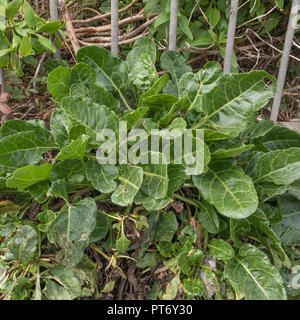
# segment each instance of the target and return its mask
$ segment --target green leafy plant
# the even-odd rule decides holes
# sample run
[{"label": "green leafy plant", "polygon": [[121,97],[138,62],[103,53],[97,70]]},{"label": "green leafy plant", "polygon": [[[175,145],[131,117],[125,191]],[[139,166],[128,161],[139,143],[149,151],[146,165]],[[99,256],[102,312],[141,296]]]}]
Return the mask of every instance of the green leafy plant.
[{"label": "green leafy plant", "polygon": [[23,65],[22,60],[30,62],[30,57],[33,55],[42,53],[48,50],[55,52],[56,48],[53,42],[47,36],[53,36],[57,47],[61,47],[62,41],[62,36],[64,39],[64,34],[61,29],[63,24],[59,21],[47,21],[36,15],[33,9],[26,0],[14,0],[9,2],[6,0],[0,0],[0,67],[7,67],[11,70],[16,70],[19,76],[23,75]]},{"label": "green leafy plant", "polygon": [[[78,63],[72,68],[61,66],[53,70],[48,77],[48,89],[57,102],[57,110],[52,114],[49,131],[41,121],[9,120],[1,128],[0,153],[0,191],[4,196],[17,195],[0,203],[1,268],[6,270],[6,279],[0,290],[7,299],[73,299],[100,293],[97,284],[96,264],[87,254],[88,247],[100,254],[110,267],[117,268],[126,277],[116,262],[120,259],[129,259],[136,246],[126,234],[126,223],[135,223],[137,232],[143,232],[144,243],[136,259],[140,268],[154,268],[159,261],[174,274],[173,280],[164,288],[153,287],[151,298],[173,299],[179,294],[192,298],[199,297],[207,299],[287,299],[287,282],[282,275],[294,265],[299,257],[299,226],[300,134],[275,125],[267,120],[256,122],[258,111],[268,104],[275,92],[276,80],[264,71],[223,75],[219,63],[209,62],[198,72],[194,74],[181,53],[166,50],[160,57],[160,67],[166,73],[159,78],[156,68],[156,48],[151,39],[143,38],[136,42],[126,61],[114,57],[105,49],[97,47],[86,47],[79,50],[77,56]],[[127,120],[127,129],[139,128],[150,134],[151,129],[177,129],[181,132],[189,128],[203,130],[203,166],[193,172],[187,163],[177,164],[172,155],[169,163],[147,164],[132,163],[100,164],[96,158],[96,150],[105,143],[96,137],[102,129],[110,129],[117,133],[116,140],[121,141],[118,123]],[[34,219],[28,218],[28,209],[34,201],[40,205]],[[112,212],[105,212],[96,206],[106,201],[114,205]],[[297,290],[289,288],[289,296],[297,296]],[[159,160],[163,154],[156,151]],[[132,138],[129,149],[136,140]],[[149,151],[149,156],[156,152]]]}]

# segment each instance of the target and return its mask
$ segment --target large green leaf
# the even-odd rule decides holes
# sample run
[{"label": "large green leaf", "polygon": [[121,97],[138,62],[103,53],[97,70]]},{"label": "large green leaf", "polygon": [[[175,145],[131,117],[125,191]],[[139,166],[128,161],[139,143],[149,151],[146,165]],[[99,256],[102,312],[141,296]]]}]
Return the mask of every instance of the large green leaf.
[{"label": "large green leaf", "polygon": [[166,74],[165,74],[154,83],[151,88],[143,93],[140,97],[138,102],[138,106],[139,108],[142,104],[144,99],[153,95],[159,94],[167,84],[169,80],[169,76]]},{"label": "large green leaf", "polygon": [[91,137],[93,143],[95,143],[97,139],[97,135],[104,129],[111,129],[115,132],[119,131],[118,130],[118,118],[116,114],[103,105],[99,105],[95,103],[91,100],[87,98],[77,97],[65,97],[62,101],[62,107],[65,112],[74,120],[81,124],[86,129],[86,133]]},{"label": "large green leaf", "polygon": [[7,136],[0,140],[0,165],[4,166],[8,168],[19,168],[27,165],[36,163],[42,159],[42,154],[50,150],[58,148],[49,140],[44,137],[39,135],[35,132],[31,131],[27,131],[14,134]]},{"label": "large green leaf", "polygon": [[241,132],[240,137],[242,139],[251,139],[261,137],[266,135],[274,126],[274,122],[271,120],[261,120],[261,121],[254,123],[250,124],[245,131]]},{"label": "large green leaf", "polygon": [[69,138],[69,132],[72,127],[73,126],[71,121],[65,112],[61,109],[60,109],[56,111],[51,115],[50,124],[51,132],[53,135],[55,142],[60,146],[68,145],[70,141]]},{"label": "large green leaf", "polygon": [[260,158],[256,165],[257,172],[256,177],[254,181],[257,182],[265,181],[272,182],[279,185],[286,185],[291,183],[300,178],[300,148],[292,148],[285,150],[278,150],[267,153]]},{"label": "large green leaf", "polygon": [[[202,95],[200,110],[207,115],[202,120],[193,126],[196,128],[203,124],[207,124],[213,128],[223,133],[235,136],[247,128],[248,124],[254,121],[257,116],[256,112],[268,103],[270,99],[274,94],[275,90],[275,79],[271,77],[264,71],[251,71],[253,72],[242,74],[232,74],[224,75],[218,79],[217,84],[208,92]],[[271,80],[272,84],[267,88],[265,84],[265,79]]]},{"label": "large green leaf", "polygon": [[39,166],[35,165],[31,165],[20,168],[15,171],[11,177],[7,179],[7,186],[11,188],[18,188],[19,190],[23,190],[37,183],[42,181],[49,180],[50,178],[50,173],[52,169],[52,165],[50,164],[44,164]]},{"label": "large green leaf", "polygon": [[212,87],[216,85],[216,81],[222,74],[222,70],[220,64],[216,62],[207,62],[204,66],[200,71],[195,74],[191,72],[185,73],[181,78],[179,82],[179,91],[181,96],[186,96],[189,102],[189,106],[186,111],[185,118],[191,110],[201,111],[200,106],[201,108],[201,98],[202,94],[209,91]]},{"label": "large green leaf", "polygon": [[197,217],[201,224],[208,232],[213,233],[217,233],[219,230],[219,220],[216,212],[213,206],[211,205],[207,202],[203,200],[198,202],[199,209]]},{"label": "large green leaf", "polygon": [[68,267],[58,264],[53,268],[48,271],[46,277],[46,285],[43,291],[43,293],[48,300],[72,300],[83,296],[84,289],[83,288],[84,282],[86,275],[82,270],[77,269]]},{"label": "large green leaf", "polygon": [[119,96],[125,106],[130,109],[129,105],[122,90],[126,88],[128,81],[128,71],[126,67],[127,66],[124,61],[111,55],[110,51],[105,49],[94,46],[90,46],[79,49],[77,55],[78,62],[84,62],[95,70],[96,74],[96,83],[110,91],[115,91]]},{"label": "large green leaf", "polygon": [[133,203],[133,199],[139,190],[142,184],[143,180],[143,169],[139,167],[128,165],[120,165],[120,174],[118,178],[120,182],[117,188],[112,195],[111,200],[116,204],[123,206],[127,206]]},{"label": "large green leaf", "polygon": [[281,212],[282,216],[282,221],[277,224],[272,227],[276,233],[281,239],[284,244],[291,245],[295,245],[300,246],[300,201],[290,196],[287,196],[280,200],[279,204],[279,208]]},{"label": "large green leaf", "polygon": [[101,211],[97,211],[96,218],[96,226],[94,230],[90,235],[90,241],[93,242],[97,242],[105,237],[107,233],[109,228],[109,224],[107,216],[102,212]]},{"label": "large green leaf", "polygon": [[234,256],[234,251],[233,249],[228,243],[221,239],[213,239],[208,245],[208,246],[210,250],[210,254],[218,260],[220,260],[224,261],[232,259]]},{"label": "large green leaf", "polygon": [[10,2],[9,3],[6,8],[5,12],[5,16],[9,19],[11,19],[18,13],[23,2],[23,0],[14,0]]},{"label": "large green leaf", "polygon": [[37,252],[38,239],[38,235],[34,228],[28,225],[22,225],[18,230],[15,236],[9,241],[8,246],[9,251],[13,255],[13,259],[17,259],[21,261],[25,266],[36,256]]},{"label": "large green leaf", "polygon": [[96,219],[97,207],[95,201],[90,198],[86,198],[78,202],[71,204],[67,209],[60,213],[52,223],[48,231],[48,238],[51,243],[54,243],[62,249],[58,257],[66,266],[74,266],[80,261],[84,254],[84,249],[89,245],[89,237],[95,228],[96,226]]},{"label": "large green leaf", "polygon": [[253,144],[247,145],[242,144],[227,140],[223,141],[217,141],[209,145],[212,159],[221,159],[234,157],[247,151],[253,148],[254,146]]},{"label": "large green leaf", "polygon": [[47,83],[49,92],[59,101],[61,101],[61,99],[69,94],[69,81],[71,71],[69,68],[60,66],[49,73]]},{"label": "large green leaf", "polygon": [[153,242],[166,241],[171,241],[174,235],[174,234],[178,227],[178,223],[175,214],[171,211],[166,212],[162,211],[158,211],[160,212],[152,212],[148,218],[149,227],[148,232],[149,230],[150,237]]},{"label": "large green leaf", "polygon": [[184,58],[179,52],[175,51],[166,51],[161,55],[160,64],[162,69],[170,74],[173,82],[169,81],[168,85],[166,89],[168,94],[169,93],[179,96],[179,88],[178,90],[180,78],[187,72],[191,72],[192,71],[191,67],[187,64]]},{"label": "large green leaf", "polygon": [[[251,215],[248,219],[250,223],[262,231],[268,238],[273,244],[274,246],[277,250],[281,258],[285,264],[287,268],[291,267],[291,264],[288,257],[285,252],[282,246],[281,241],[277,236],[275,232],[271,229],[269,220],[267,218],[264,212],[261,208],[258,208],[255,213]],[[299,212],[299,217],[300,215],[300,210]]]},{"label": "large green leaf", "polygon": [[272,151],[291,148],[292,147],[296,147],[300,148],[300,133],[295,131],[293,131],[285,127],[275,126],[273,129],[263,136],[258,139],[255,140],[255,142],[258,142],[263,144],[268,150]]},{"label": "large green leaf", "polygon": [[249,176],[245,175],[241,168],[235,166],[229,162],[216,162],[210,168],[208,172],[199,176],[193,176],[193,180],[195,184],[200,190],[206,200],[215,206],[220,213],[228,217],[238,219],[246,218],[247,217],[256,211],[258,204],[257,194],[251,179]]},{"label": "large green leaf", "polygon": [[115,181],[119,174],[118,168],[114,165],[110,164],[101,165],[95,160],[88,160],[85,165],[87,178],[92,184],[95,189],[103,193],[109,193],[113,191],[117,188],[117,184]]},{"label": "large green leaf", "polygon": [[143,182],[141,186],[141,190],[146,196],[151,197],[155,199],[164,199],[168,192],[168,166],[165,159],[161,153],[153,152],[146,155],[149,155],[149,161],[151,156],[157,156],[158,164],[144,164],[140,165],[143,170]]},{"label": "large green leaf", "polygon": [[247,300],[286,300],[286,294],[281,276],[275,267],[273,267],[265,253],[264,253],[249,243],[240,248],[238,254],[230,261],[225,266],[224,274],[236,288],[244,294]]}]

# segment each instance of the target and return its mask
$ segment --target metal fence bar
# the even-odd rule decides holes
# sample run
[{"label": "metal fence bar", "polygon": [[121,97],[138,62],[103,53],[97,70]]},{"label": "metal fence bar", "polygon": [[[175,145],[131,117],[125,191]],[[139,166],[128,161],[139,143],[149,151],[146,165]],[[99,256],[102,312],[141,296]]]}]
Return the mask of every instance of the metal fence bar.
[{"label": "metal fence bar", "polygon": [[169,50],[176,50],[176,36],[177,30],[178,12],[178,0],[171,0],[170,9],[170,17],[169,36]]},{"label": "metal fence bar", "polygon": [[0,69],[0,83],[1,87],[0,94],[6,92],[6,88],[4,76],[4,72],[3,69]]},{"label": "metal fence bar", "polygon": [[225,56],[224,67],[223,71],[225,75],[231,72],[232,58],[233,54],[233,50],[235,34],[237,18],[239,0],[231,0],[231,6],[229,18],[228,32],[227,36],[226,51]]},{"label": "metal fence bar", "polygon": [[289,20],[284,46],[282,58],[280,66],[279,74],[278,76],[277,87],[273,103],[271,115],[271,119],[275,122],[277,121],[283,90],[288,66],[289,58],[290,53],[293,42],[293,38],[295,30],[297,26],[297,20],[298,12],[300,8],[300,0],[293,0]]},{"label": "metal fence bar", "polygon": [[[6,88],[4,76],[4,72],[2,68],[0,70],[0,81],[1,89],[0,94],[6,92]],[[0,16],[0,21],[5,21],[5,17]]]},{"label": "metal fence bar", "polygon": [[[50,17],[51,21],[57,21],[59,20],[58,9],[58,0],[49,0]],[[56,52],[53,55],[53,56],[55,59],[59,59],[61,58],[61,54],[60,49],[54,44],[56,48]]]},{"label": "metal fence bar", "polygon": [[118,56],[118,39],[119,29],[118,25],[119,7],[119,1],[117,0],[111,0],[111,51],[112,55],[117,56]]}]

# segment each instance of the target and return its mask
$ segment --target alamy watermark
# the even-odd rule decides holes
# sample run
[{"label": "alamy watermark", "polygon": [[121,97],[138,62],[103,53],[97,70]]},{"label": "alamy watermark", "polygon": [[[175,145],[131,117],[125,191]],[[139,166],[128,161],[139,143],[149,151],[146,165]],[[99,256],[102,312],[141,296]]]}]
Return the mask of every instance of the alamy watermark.
[{"label": "alamy watermark", "polygon": [[101,165],[108,164],[130,164],[134,165],[141,164],[167,164],[171,163],[178,164],[184,164],[187,169],[187,174],[194,175],[201,173],[204,167],[204,131],[201,129],[194,130],[190,129],[181,129],[175,128],[170,130],[166,129],[153,129],[149,131],[139,128],[135,128],[127,131],[127,121],[120,121],[117,131],[107,128],[97,134],[97,141],[100,145],[97,151],[97,160]]}]

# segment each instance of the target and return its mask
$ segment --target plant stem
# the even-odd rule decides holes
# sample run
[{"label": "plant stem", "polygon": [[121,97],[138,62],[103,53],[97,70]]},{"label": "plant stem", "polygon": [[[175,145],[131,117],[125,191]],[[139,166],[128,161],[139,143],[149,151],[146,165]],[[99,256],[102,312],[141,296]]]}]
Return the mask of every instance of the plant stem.
[{"label": "plant stem", "polygon": [[196,201],[194,200],[189,199],[185,197],[175,193],[173,193],[173,196],[178,199],[184,201],[185,203],[189,203],[189,204],[197,207],[198,205]]}]

